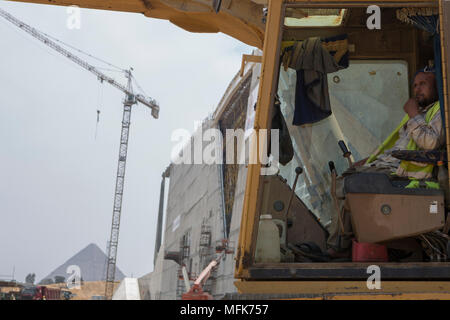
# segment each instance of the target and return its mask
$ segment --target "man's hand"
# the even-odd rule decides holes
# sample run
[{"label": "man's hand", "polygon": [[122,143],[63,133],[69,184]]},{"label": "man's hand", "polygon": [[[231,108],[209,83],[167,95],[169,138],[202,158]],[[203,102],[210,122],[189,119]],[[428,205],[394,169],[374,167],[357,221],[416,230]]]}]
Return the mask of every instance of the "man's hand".
[{"label": "man's hand", "polygon": [[414,98],[410,98],[405,104],[404,106],[404,110],[409,116],[409,118],[412,118],[419,114],[419,106],[417,102]]}]

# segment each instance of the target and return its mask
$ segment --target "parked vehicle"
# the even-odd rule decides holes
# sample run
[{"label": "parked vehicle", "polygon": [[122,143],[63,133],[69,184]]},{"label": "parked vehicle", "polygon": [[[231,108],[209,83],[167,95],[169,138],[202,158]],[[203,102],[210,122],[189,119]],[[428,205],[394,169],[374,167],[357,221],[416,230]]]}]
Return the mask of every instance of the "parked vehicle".
[{"label": "parked vehicle", "polygon": [[61,300],[61,289],[57,288],[51,288],[44,286],[31,286],[33,287],[28,287],[23,289],[21,294],[22,300]]},{"label": "parked vehicle", "polygon": [[69,300],[73,298],[76,295],[71,292],[66,290],[62,290],[60,291],[61,299],[65,300]]}]

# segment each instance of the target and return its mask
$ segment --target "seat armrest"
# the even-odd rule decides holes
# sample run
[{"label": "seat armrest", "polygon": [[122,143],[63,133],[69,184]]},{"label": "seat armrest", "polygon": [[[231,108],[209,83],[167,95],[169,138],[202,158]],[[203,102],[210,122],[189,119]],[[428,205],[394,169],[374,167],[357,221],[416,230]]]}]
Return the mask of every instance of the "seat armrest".
[{"label": "seat armrest", "polygon": [[424,163],[433,164],[437,164],[437,162],[441,160],[447,163],[447,155],[446,151],[440,150],[396,150],[391,153],[392,156],[400,160],[420,162]]}]

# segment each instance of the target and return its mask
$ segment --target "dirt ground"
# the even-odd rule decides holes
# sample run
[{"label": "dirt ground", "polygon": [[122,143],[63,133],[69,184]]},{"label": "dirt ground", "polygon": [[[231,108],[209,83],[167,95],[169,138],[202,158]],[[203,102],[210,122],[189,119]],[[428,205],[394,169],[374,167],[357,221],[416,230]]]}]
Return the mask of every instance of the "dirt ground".
[{"label": "dirt ground", "polygon": [[6,293],[11,292],[20,292],[20,287],[0,287],[0,292]]}]

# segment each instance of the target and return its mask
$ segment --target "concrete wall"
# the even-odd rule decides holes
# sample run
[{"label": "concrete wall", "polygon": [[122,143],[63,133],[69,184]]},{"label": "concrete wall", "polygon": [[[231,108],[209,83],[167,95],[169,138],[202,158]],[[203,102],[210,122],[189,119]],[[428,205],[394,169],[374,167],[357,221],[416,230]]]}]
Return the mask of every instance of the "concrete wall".
[{"label": "concrete wall", "polygon": [[[177,286],[181,283],[178,279],[179,266],[176,262],[163,259],[163,252],[175,252],[180,251],[180,240],[188,231],[190,235],[190,249],[189,258],[185,262],[194,279],[215,256],[215,246],[220,244],[225,235],[225,228],[223,206],[222,165],[192,164],[172,164],[170,170],[169,186],[165,222],[163,243],[152,274],[144,277],[143,282],[147,281],[151,298],[168,300],[177,298]],[[226,255],[218,267],[205,287],[217,300],[225,294],[236,292],[234,284],[235,250],[233,254]],[[232,212],[229,237],[230,246],[237,249],[247,172],[245,165],[240,165],[238,175]],[[206,120],[194,135],[198,137],[200,131],[210,128],[218,128],[218,121],[232,99],[231,98],[238,90],[244,79],[236,76],[230,85],[212,119]],[[202,260],[200,253],[200,240],[202,223],[206,223],[211,229],[211,243],[210,250],[211,256]],[[252,72],[252,87],[257,86],[260,72],[258,67],[257,72],[253,71],[257,65],[251,63],[246,65],[246,72]]]},{"label": "concrete wall", "polygon": [[227,293],[233,293],[237,291],[234,285],[235,278],[234,280],[235,257],[237,250],[238,241],[241,222],[244,197],[247,173],[247,169],[245,165],[241,165],[239,171],[237,187],[236,188],[235,199],[233,207],[233,211],[229,236],[230,247],[231,245],[234,249],[234,253],[226,256],[225,260],[222,260],[217,270],[217,278],[215,290],[212,294],[217,298],[219,298]]},{"label": "concrete wall", "polygon": [[[203,222],[211,227],[211,241],[212,247],[224,237],[224,228],[222,208],[222,189],[219,176],[221,165],[193,164],[171,165],[169,192],[166,215],[164,245],[166,251],[180,251],[180,240],[183,235],[190,233],[190,250],[189,259],[185,262],[189,272],[194,277],[200,273],[203,268],[199,253],[200,247],[201,226]],[[162,265],[163,270],[162,274],[161,299],[175,299],[179,265],[173,261],[165,260]],[[206,123],[205,129],[209,128]]]},{"label": "concrete wall", "polygon": [[[174,165],[171,173],[164,244],[163,251],[179,251],[180,237],[189,230],[191,235],[190,257],[192,261],[192,271],[196,276],[200,273],[203,267],[200,260],[199,247],[201,228],[203,218],[211,227],[211,249],[223,239],[223,215],[221,209],[221,190],[219,174],[220,167],[215,165]],[[179,265],[172,260],[162,260],[162,252],[160,251],[152,277],[150,289],[152,299],[176,299],[177,276]],[[236,292],[234,285],[235,250],[234,254],[228,254],[220,263],[215,274],[215,280],[211,279],[211,294],[218,299],[226,293]],[[230,245],[236,249],[239,235],[247,171],[245,165],[240,166],[229,236]],[[178,216],[180,220],[178,227],[173,223]],[[160,277],[160,283],[153,278]]]}]

